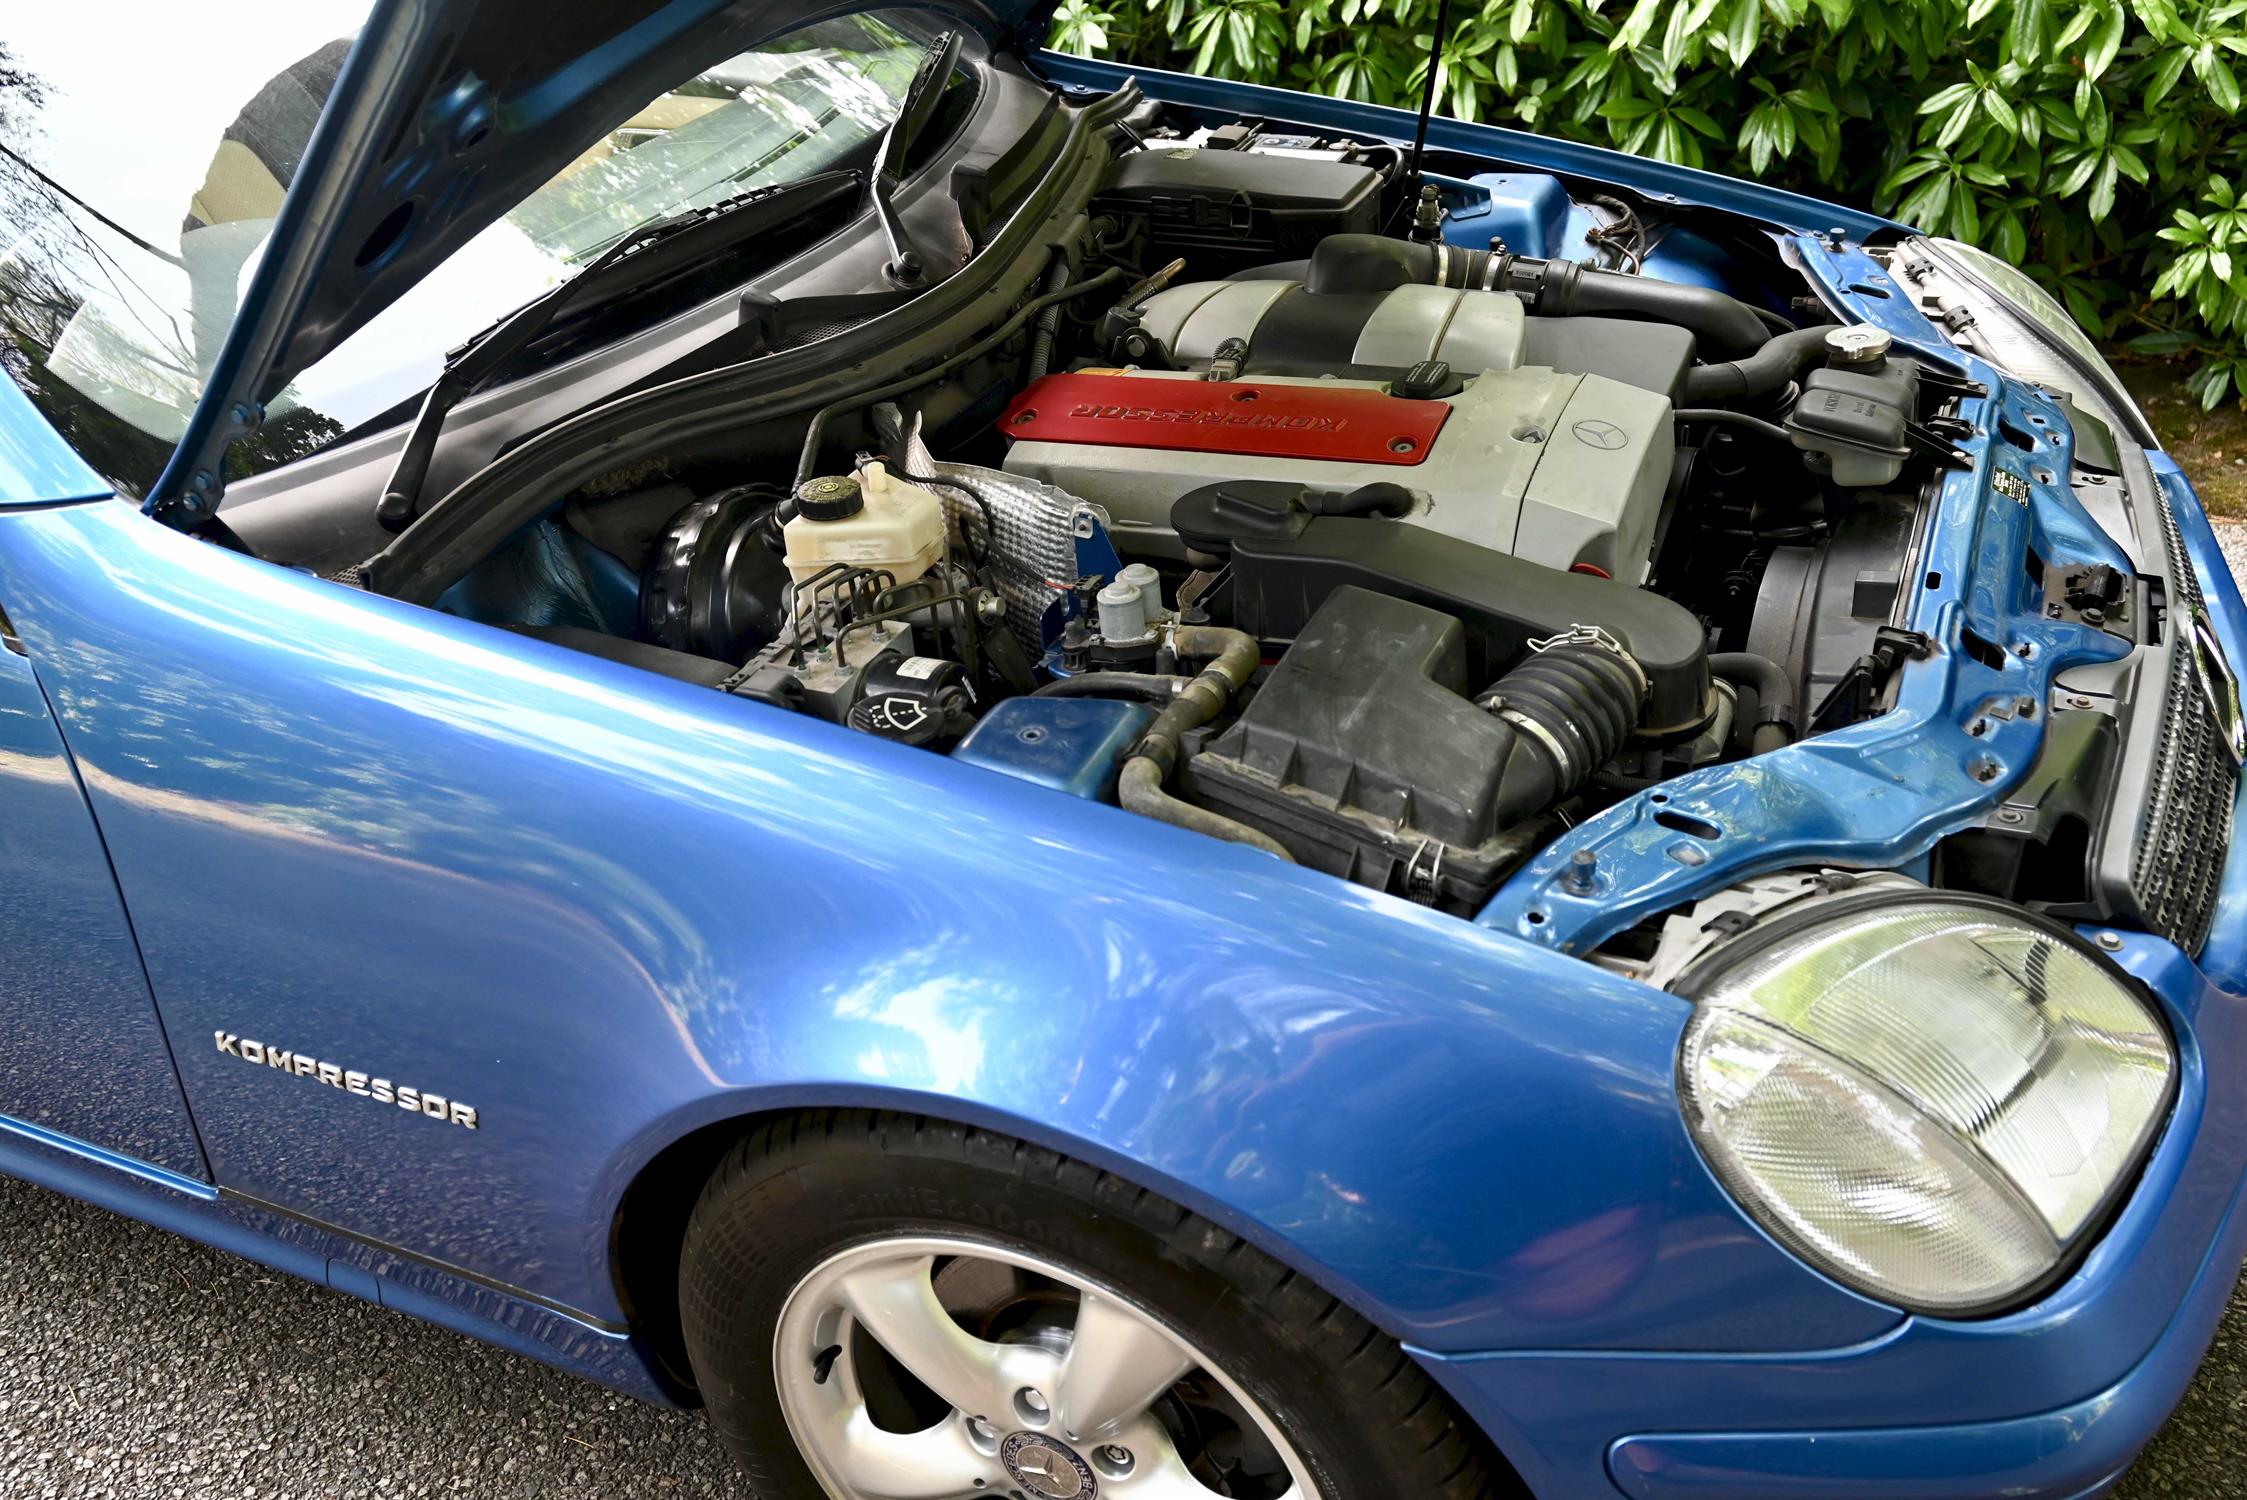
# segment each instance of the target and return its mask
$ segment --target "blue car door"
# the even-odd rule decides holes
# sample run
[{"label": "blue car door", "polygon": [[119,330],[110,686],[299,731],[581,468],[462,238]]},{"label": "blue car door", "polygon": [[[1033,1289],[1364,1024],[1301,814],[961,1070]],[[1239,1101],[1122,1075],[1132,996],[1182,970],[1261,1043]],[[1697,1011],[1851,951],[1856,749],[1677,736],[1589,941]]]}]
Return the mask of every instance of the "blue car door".
[{"label": "blue car door", "polygon": [[[141,1161],[187,1177],[208,1176],[103,843],[50,707],[41,673],[4,613],[0,615],[0,827],[0,1125]],[[107,488],[91,475],[55,461],[65,454],[13,384],[0,378],[0,503],[0,527],[21,525],[28,517],[14,505],[74,498]],[[0,575],[0,613],[16,599],[19,580]],[[34,440],[41,443],[48,462],[31,462]]]}]

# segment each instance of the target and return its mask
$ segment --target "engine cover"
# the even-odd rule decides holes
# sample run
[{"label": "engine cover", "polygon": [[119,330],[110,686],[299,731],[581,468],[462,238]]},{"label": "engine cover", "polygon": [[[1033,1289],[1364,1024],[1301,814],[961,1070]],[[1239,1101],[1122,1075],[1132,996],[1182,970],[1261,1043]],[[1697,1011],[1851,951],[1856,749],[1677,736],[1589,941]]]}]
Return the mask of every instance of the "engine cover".
[{"label": "engine cover", "polygon": [[[1172,504],[1185,493],[1222,480],[1255,478],[1344,490],[1379,481],[1401,484],[1414,495],[1409,523],[1554,568],[1586,565],[1633,584],[1643,581],[1675,451],[1670,403],[1664,396],[1600,376],[1533,367],[1483,372],[1447,401],[1402,400],[1376,382],[1281,377],[1216,383],[1186,372],[1126,371],[1049,376],[1022,393],[1001,426],[1015,441],[1004,467],[1103,506],[1126,549],[1180,555],[1184,548],[1168,525]],[[1277,412],[1300,420],[1262,420]]]}]

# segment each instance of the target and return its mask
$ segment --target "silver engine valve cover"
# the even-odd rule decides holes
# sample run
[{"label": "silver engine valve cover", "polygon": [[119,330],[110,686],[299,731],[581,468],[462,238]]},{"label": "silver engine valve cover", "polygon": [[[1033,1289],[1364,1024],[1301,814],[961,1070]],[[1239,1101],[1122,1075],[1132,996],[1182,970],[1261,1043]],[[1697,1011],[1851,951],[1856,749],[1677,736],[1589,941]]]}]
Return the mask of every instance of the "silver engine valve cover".
[{"label": "silver engine valve cover", "polygon": [[[1104,508],[1119,542],[1129,549],[1178,556],[1184,550],[1169,526],[1176,499],[1201,486],[1233,479],[1261,479],[1343,490],[1377,482],[1400,484],[1414,495],[1414,510],[1402,521],[1559,569],[1585,565],[1634,585],[1644,581],[1674,455],[1675,438],[1668,398],[1603,376],[1533,368],[1486,369],[1450,399],[1450,416],[1419,463],[1403,464],[1306,459],[1084,442],[1025,440],[1012,446],[1005,469],[1047,483]],[[1133,378],[1154,381],[1199,380],[1191,371],[1132,371]],[[1262,384],[1324,384],[1308,377],[1257,377]],[[1379,381],[1340,381],[1331,383],[1379,389]],[[1466,293],[1471,297],[1514,302],[1498,294]]]}]

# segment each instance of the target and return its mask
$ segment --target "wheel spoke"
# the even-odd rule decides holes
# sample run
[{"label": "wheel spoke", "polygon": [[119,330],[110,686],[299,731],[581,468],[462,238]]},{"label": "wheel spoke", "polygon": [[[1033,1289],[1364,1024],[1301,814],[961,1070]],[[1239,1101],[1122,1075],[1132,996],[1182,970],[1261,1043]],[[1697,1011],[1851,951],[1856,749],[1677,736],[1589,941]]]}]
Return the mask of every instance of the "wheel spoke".
[{"label": "wheel spoke", "polygon": [[1101,1439],[1144,1413],[1153,1401],[1194,1367],[1194,1361],[1169,1336],[1140,1315],[1093,1291],[1081,1294],[1073,1338],[1064,1357],[1054,1400],[1061,1429],[1072,1441]]},{"label": "wheel spoke", "polygon": [[963,1413],[988,1419],[1003,1412],[998,1372],[1000,1349],[963,1331],[942,1306],[931,1281],[934,1257],[920,1256],[873,1264],[849,1274],[840,1284],[842,1298],[854,1317],[895,1358],[922,1383]]},{"label": "wheel spoke", "polygon": [[915,1434],[891,1433],[876,1426],[862,1406],[851,1417],[841,1436],[841,1477],[853,1495],[868,1500],[961,1500],[965,1497],[989,1496],[1002,1471],[969,1444],[957,1418],[949,1418],[937,1427]]}]

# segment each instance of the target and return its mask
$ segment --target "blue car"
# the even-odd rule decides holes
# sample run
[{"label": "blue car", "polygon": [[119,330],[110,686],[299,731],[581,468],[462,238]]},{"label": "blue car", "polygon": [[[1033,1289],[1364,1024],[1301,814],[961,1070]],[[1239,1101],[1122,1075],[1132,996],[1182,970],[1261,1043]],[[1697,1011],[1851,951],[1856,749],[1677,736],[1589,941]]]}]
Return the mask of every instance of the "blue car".
[{"label": "blue car", "polygon": [[2247,619],[2191,488],[2095,348],[2036,284],[1977,249],[1764,187],[1501,130],[1048,54],[1035,0],[868,10],[802,0],[532,6],[509,0],[304,0],[251,17],[94,4],[10,15],[0,73],[0,1169],[661,1403],[702,1406],[767,1500],[1361,1500],[1365,1497],[2085,1497],[2110,1488],[2188,1385],[2247,1252],[2247,861],[2234,854]]}]

